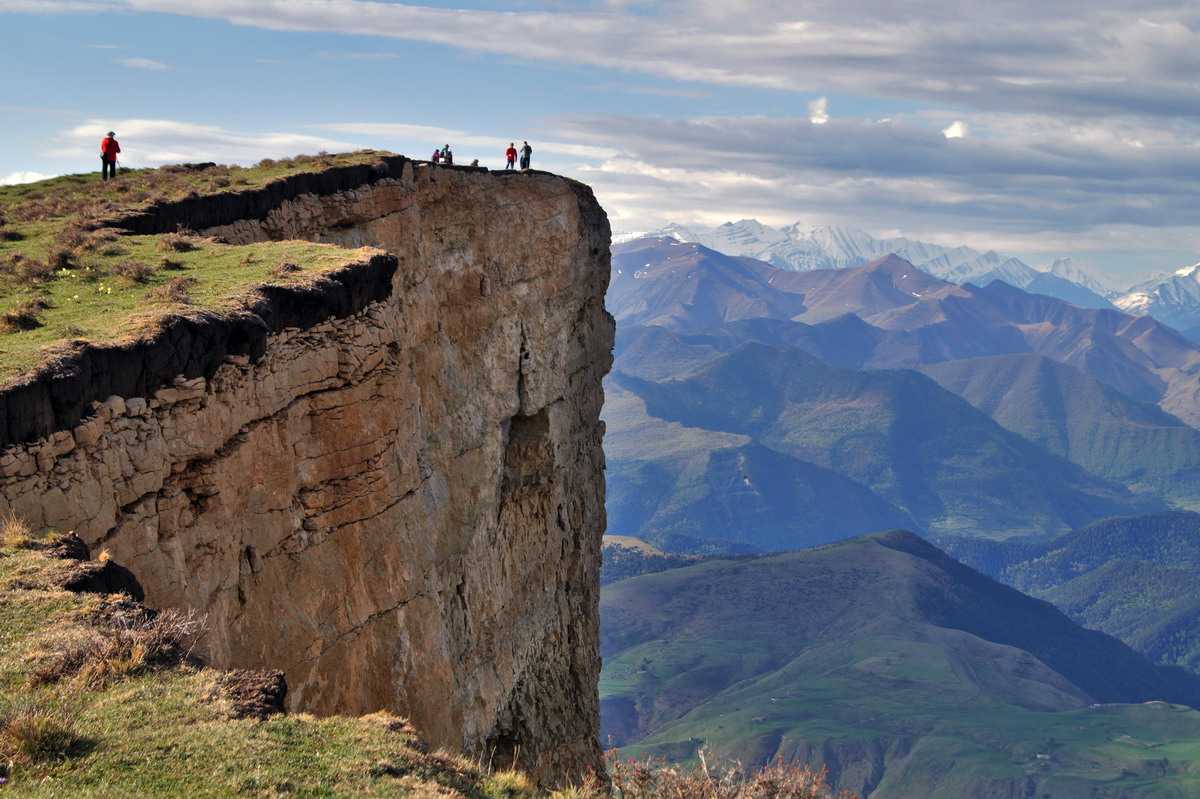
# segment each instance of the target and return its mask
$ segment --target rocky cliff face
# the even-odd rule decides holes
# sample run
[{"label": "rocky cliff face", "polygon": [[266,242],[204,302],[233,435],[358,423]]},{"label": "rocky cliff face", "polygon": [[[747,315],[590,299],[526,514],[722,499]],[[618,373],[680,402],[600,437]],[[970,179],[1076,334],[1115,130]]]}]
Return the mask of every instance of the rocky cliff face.
[{"label": "rocky cliff face", "polygon": [[598,551],[604,525],[601,381],[609,366],[613,324],[602,304],[608,280],[609,228],[587,187],[554,176],[433,168],[394,157],[375,167],[299,178],[232,198],[189,201],[121,221],[132,231],[171,230],[179,221],[234,242],[294,238],[379,247],[383,252],[307,291],[266,291],[233,317],[174,320],[154,339],[111,348],[88,347],[4,392],[7,449],[0,458],[0,510],[13,510],[37,526],[70,529],[135,572],[151,605],[198,608],[208,614],[207,657],[217,666],[282,668],[292,707],[320,713],[363,713],[386,707],[409,716],[432,744],[513,758],[542,777],[597,767]]}]

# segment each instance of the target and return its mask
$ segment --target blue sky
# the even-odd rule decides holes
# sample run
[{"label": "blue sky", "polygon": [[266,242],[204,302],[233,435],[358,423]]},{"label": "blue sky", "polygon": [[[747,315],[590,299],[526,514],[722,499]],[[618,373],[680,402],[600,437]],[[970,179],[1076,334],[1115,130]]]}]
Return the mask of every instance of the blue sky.
[{"label": "blue sky", "polygon": [[5,37],[0,66],[9,77],[1,103],[0,180],[93,169],[99,132],[118,130],[129,166],[189,159],[244,163],[297,153],[371,146],[423,157],[436,145],[451,142],[459,159],[496,166],[508,140],[528,138],[535,148],[535,165],[575,176],[594,185],[618,232],[754,217],[770,224],[837,224],[1017,254],[1038,265],[1068,254],[1120,283],[1200,260],[1200,12],[1195,3],[1001,0],[980,4],[886,3],[876,0],[721,0],[400,3],[349,0],[0,0]]}]

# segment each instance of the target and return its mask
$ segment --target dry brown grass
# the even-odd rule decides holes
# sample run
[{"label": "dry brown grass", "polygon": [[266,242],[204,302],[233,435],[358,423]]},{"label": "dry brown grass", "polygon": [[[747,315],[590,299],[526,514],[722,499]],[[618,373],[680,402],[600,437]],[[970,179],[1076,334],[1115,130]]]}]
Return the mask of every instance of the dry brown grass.
[{"label": "dry brown grass", "polygon": [[25,519],[17,515],[11,510],[0,519],[0,546],[15,548],[28,548],[33,541],[32,531]]},{"label": "dry brown grass", "polygon": [[66,758],[81,742],[81,738],[76,732],[74,722],[70,715],[64,710],[36,704],[22,704],[6,709],[0,716],[0,761],[24,764],[34,764],[51,762]]},{"label": "dry brown grass", "polygon": [[36,685],[52,684],[71,679],[90,689],[99,690],[123,678],[177,665],[189,659],[194,646],[204,630],[205,619],[193,612],[165,610],[157,613],[144,612],[112,619],[106,624],[91,628],[74,627],[66,631],[49,634],[32,660],[29,680]]},{"label": "dry brown grass", "polygon": [[154,275],[157,270],[151,265],[138,261],[131,260],[119,263],[112,268],[112,274],[125,280],[132,283],[145,283]]},{"label": "dry brown grass", "polygon": [[198,282],[192,277],[175,277],[164,284],[153,289],[146,294],[148,299],[179,304],[191,304],[190,289]]},{"label": "dry brown grass", "polygon": [[54,267],[47,263],[36,259],[26,257],[18,253],[11,256],[6,261],[0,262],[0,273],[16,279],[19,283],[42,283],[54,278]]},{"label": "dry brown grass", "polygon": [[555,799],[856,799],[851,794],[844,792],[836,793],[828,787],[826,772],[806,765],[789,764],[768,766],[757,772],[746,773],[740,767],[718,770],[710,768],[701,751],[699,767],[689,770],[654,763],[610,759],[608,770],[611,786],[605,786],[601,780],[592,778],[579,785],[556,793]]},{"label": "dry brown grass", "polygon": [[44,300],[40,299],[24,300],[7,311],[0,313],[0,330],[7,333],[21,331],[32,330],[42,326],[41,315],[50,305]]},{"label": "dry brown grass", "polygon": [[272,274],[276,277],[283,278],[298,272],[301,271],[301,267],[296,264],[288,262],[283,262],[272,268]]},{"label": "dry brown grass", "polygon": [[193,237],[181,232],[177,233],[165,234],[159,239],[158,246],[161,251],[166,252],[188,252],[193,251],[199,248],[197,242]]}]

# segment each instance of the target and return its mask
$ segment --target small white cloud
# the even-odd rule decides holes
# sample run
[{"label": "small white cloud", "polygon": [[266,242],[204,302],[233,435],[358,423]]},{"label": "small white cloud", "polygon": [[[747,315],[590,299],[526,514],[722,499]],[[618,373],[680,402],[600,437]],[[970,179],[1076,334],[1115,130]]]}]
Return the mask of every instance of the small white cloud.
[{"label": "small white cloud", "polygon": [[947,127],[942,130],[943,136],[947,139],[957,139],[964,138],[968,135],[969,131],[967,124],[960,120],[956,120]]},{"label": "small white cloud", "polygon": [[829,121],[828,106],[828,101],[826,97],[821,97],[808,103],[809,121],[815,125],[823,125]]},{"label": "small white cloud", "polygon": [[46,174],[30,171],[21,171],[9,174],[0,178],[0,186],[7,186],[31,183],[52,178],[55,175]]},{"label": "small white cloud", "polygon": [[152,59],[137,57],[121,59],[116,62],[128,68],[156,71],[161,71],[168,70],[169,66],[162,62]]}]

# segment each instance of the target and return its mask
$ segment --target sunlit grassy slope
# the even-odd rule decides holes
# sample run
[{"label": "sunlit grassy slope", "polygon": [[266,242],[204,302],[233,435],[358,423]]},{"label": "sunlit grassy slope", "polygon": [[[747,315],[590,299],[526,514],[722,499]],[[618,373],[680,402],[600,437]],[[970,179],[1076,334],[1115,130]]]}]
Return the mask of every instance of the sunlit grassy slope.
[{"label": "sunlit grassy slope", "polygon": [[367,152],[263,162],[255,167],[166,168],[122,173],[116,180],[103,183],[96,174],[67,176],[37,183],[0,188],[0,380],[8,379],[36,365],[55,346],[73,340],[106,341],[137,334],[146,321],[166,313],[225,309],[256,284],[308,282],[323,272],[368,259],[373,251],[344,249],[305,242],[288,241],[232,246],[191,236],[127,236],[104,226],[104,221],[161,203],[196,195],[213,195],[256,188],[295,174],[377,161],[381,153]]},{"label": "sunlit grassy slope", "polygon": [[1053,609],[955,564],[913,537],[889,533],[799,553],[735,560],[716,560],[618,581],[603,589],[604,667],[601,684],[606,730],[630,757],[653,755],[686,762],[705,746],[710,756],[756,764],[775,757],[823,761],[840,784],[878,798],[1008,796],[1007,790],[1033,790],[1036,797],[1188,797],[1200,795],[1200,713],[1182,704],[1154,701],[1156,697],[1190,696],[1190,690],[1113,640],[1076,627]]}]

